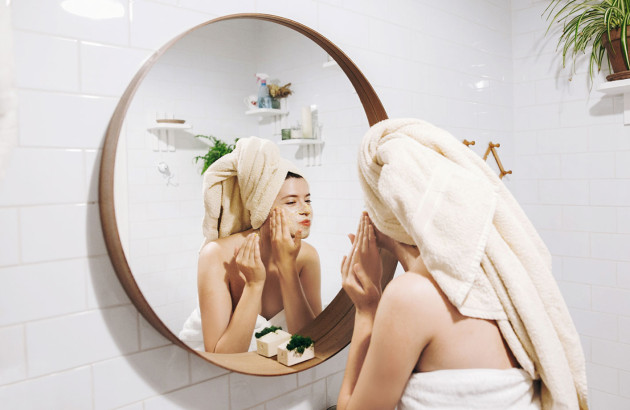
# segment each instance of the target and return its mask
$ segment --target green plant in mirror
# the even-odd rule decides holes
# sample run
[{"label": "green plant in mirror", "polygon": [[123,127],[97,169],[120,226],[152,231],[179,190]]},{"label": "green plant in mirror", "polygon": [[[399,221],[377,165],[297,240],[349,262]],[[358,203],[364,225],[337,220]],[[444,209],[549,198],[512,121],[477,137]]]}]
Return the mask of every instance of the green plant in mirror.
[{"label": "green plant in mirror", "polygon": [[217,160],[223,156],[230,153],[234,150],[238,138],[236,139],[234,144],[229,144],[213,136],[197,135],[196,134],[195,138],[204,138],[210,140],[210,144],[208,152],[202,156],[196,156],[194,159],[196,164],[199,160],[203,160],[204,165],[201,174],[205,173],[209,166]]},{"label": "green plant in mirror", "polygon": [[296,350],[300,354],[304,353],[305,349],[313,345],[313,340],[309,337],[305,337],[297,334],[293,334],[289,342],[286,347],[288,351]]},{"label": "green plant in mirror", "polygon": [[551,20],[547,33],[552,26],[557,23],[563,23],[562,33],[558,41],[558,49],[562,49],[563,66],[565,66],[567,58],[573,60],[573,68],[575,68],[575,62],[579,55],[590,52],[589,65],[589,74],[592,82],[595,65],[600,71],[606,49],[602,41],[605,35],[610,42],[610,31],[619,28],[621,29],[621,46],[624,56],[626,68],[630,70],[630,62],[628,58],[627,27],[630,21],[630,0],[604,0],[600,1],[576,0],[552,0],[544,14]]}]

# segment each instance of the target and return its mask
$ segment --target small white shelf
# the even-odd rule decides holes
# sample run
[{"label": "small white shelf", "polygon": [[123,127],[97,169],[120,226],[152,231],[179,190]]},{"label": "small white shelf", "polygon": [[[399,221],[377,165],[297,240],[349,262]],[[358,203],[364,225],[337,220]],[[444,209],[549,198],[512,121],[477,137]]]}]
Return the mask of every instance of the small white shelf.
[{"label": "small white shelf", "polygon": [[325,141],[313,139],[307,139],[303,138],[305,139],[295,139],[283,140],[279,142],[278,141],[278,145],[323,145]]},{"label": "small white shelf", "polygon": [[289,113],[280,109],[262,108],[260,109],[255,109],[249,110],[245,112],[245,115],[252,116],[266,117],[286,115]]},{"label": "small white shelf", "polygon": [[167,123],[157,123],[150,128],[151,129],[191,129],[192,127],[191,125],[187,124]]},{"label": "small white shelf", "polygon": [[624,124],[630,124],[630,79],[626,79],[624,80],[611,81],[601,84],[597,89],[597,91],[610,95],[623,94],[624,100]]},{"label": "small white shelf", "polygon": [[336,60],[331,60],[324,63],[323,63],[322,67],[324,68],[335,67],[339,67],[339,65]]}]

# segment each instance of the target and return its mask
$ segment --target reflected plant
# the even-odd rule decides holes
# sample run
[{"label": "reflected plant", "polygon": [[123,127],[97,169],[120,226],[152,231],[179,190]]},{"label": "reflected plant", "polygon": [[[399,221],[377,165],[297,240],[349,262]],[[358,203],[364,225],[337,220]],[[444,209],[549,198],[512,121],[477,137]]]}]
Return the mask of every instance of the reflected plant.
[{"label": "reflected plant", "polygon": [[195,138],[204,138],[210,140],[211,143],[208,151],[205,155],[201,156],[196,156],[194,160],[196,164],[199,160],[203,160],[204,164],[201,174],[203,175],[208,168],[216,161],[223,156],[232,152],[235,148],[238,137],[233,144],[229,144],[213,136],[197,135],[196,134]]}]

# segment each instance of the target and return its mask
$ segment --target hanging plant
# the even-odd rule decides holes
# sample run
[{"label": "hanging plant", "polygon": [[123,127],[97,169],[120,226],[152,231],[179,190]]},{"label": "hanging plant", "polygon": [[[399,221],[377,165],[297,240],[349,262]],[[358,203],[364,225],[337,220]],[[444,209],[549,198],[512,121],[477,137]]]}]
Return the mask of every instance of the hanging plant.
[{"label": "hanging plant", "polygon": [[196,164],[199,160],[203,160],[204,165],[201,174],[203,175],[210,165],[223,156],[232,152],[235,148],[238,137],[233,144],[229,144],[213,136],[197,135],[196,134],[195,138],[204,138],[210,140],[211,142],[208,152],[202,156],[196,156],[194,160]]}]

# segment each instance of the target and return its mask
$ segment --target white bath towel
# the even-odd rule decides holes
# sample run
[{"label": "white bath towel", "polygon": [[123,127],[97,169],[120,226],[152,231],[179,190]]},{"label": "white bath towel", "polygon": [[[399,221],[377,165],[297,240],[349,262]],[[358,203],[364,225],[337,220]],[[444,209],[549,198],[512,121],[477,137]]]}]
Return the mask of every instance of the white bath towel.
[{"label": "white bath towel", "polygon": [[539,410],[541,406],[539,394],[532,378],[524,371],[520,369],[509,369],[505,370],[491,369],[458,369],[456,370],[443,370],[412,374],[398,403],[397,410],[470,410],[474,409],[487,410]]},{"label": "white bath towel", "polygon": [[222,157],[212,164],[204,173],[203,188],[205,211],[203,222],[204,245],[213,240],[252,228],[259,228],[267,218],[271,210],[272,204],[281,188],[288,171],[299,174],[299,170],[290,162],[281,157],[278,148],[272,141],[255,137],[239,139],[233,152]]},{"label": "white bath towel", "polygon": [[[179,333],[179,338],[191,348],[195,350],[205,351],[201,320],[200,310],[198,306],[186,320],[181,331]],[[257,317],[255,326],[249,346],[248,351],[255,351],[257,348],[255,333],[260,331],[269,326],[278,326],[283,329],[287,329],[286,319],[284,310],[282,310],[271,318],[267,320],[263,316],[259,315]]]},{"label": "white bath towel", "polygon": [[368,213],[379,230],[399,241],[418,246],[427,268],[449,300],[465,316],[496,320],[506,341],[519,362],[532,378],[542,378],[541,394],[543,409],[587,409],[587,395],[584,357],[576,330],[551,272],[551,257],[544,243],[516,201],[495,173],[471,150],[447,132],[421,120],[411,119],[398,119],[379,122],[365,135],[359,155],[359,175],[365,194]]}]

